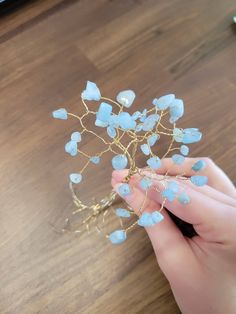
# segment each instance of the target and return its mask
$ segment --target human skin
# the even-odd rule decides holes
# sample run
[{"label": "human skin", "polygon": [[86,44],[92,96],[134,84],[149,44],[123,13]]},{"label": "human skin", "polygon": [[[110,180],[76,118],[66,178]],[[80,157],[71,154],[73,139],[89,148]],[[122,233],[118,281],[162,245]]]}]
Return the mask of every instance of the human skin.
[{"label": "human skin", "polygon": [[[178,180],[179,185],[185,189],[191,200],[189,204],[183,205],[176,200],[172,202],[166,201],[163,211],[164,220],[155,226],[146,228],[154,250],[159,265],[169,282],[178,306],[183,314],[231,314],[236,313],[236,189],[228,177],[214,162],[207,158],[187,158],[183,166],[173,166],[173,162],[168,158],[163,160],[162,166],[156,173],[163,174],[170,168],[169,175],[174,176],[184,173],[186,177],[195,174],[191,169],[192,165],[199,159],[205,159],[207,167],[201,172],[208,177],[208,185],[197,187],[188,181]],[[124,198],[137,214],[145,196],[144,192],[139,185],[140,176],[135,174],[129,183],[132,189],[132,193]],[[198,235],[190,239],[184,236],[168,215],[167,211],[171,212],[176,216],[193,225]],[[151,188],[148,192],[146,204],[143,210],[149,212],[160,209],[163,197],[156,191]],[[112,180],[112,185],[117,192],[122,180],[127,174],[127,170],[113,171]],[[154,184],[160,190],[164,188],[156,180]]]}]

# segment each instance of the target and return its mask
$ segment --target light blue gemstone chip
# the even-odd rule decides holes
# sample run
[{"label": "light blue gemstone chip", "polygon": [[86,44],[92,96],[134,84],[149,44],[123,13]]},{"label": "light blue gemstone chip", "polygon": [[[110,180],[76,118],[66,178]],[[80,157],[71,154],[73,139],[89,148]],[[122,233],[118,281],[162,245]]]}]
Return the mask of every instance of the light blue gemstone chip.
[{"label": "light blue gemstone chip", "polygon": [[148,137],[147,141],[149,145],[150,146],[156,145],[154,144],[160,139],[160,135],[156,134],[152,134],[152,135]]},{"label": "light blue gemstone chip", "polygon": [[70,140],[72,141],[67,142],[65,146],[65,151],[72,156],[76,156],[78,153],[77,143],[78,142],[74,141]]},{"label": "light blue gemstone chip", "polygon": [[180,150],[181,154],[185,156],[187,156],[189,153],[189,147],[185,145],[181,145]]},{"label": "light blue gemstone chip", "polygon": [[116,129],[114,127],[110,126],[108,126],[107,129],[107,133],[110,138],[115,138],[117,134],[116,131]]},{"label": "light blue gemstone chip", "polygon": [[79,173],[73,173],[69,175],[70,181],[75,184],[76,184],[80,183],[82,179],[82,175]]},{"label": "light blue gemstone chip", "polygon": [[155,211],[151,213],[146,212],[142,213],[143,214],[139,217],[138,224],[140,226],[145,227],[149,227],[154,226],[154,225],[159,223],[160,222],[164,219],[163,215],[159,212],[157,211]]},{"label": "light blue gemstone chip", "polygon": [[136,125],[136,122],[128,112],[122,112],[118,115],[119,119],[119,124],[122,129],[125,130],[135,129]]},{"label": "light blue gemstone chip", "polygon": [[68,119],[68,117],[66,109],[62,108],[59,108],[61,109],[58,109],[52,112],[52,114],[53,118],[58,119],[64,120]]},{"label": "light blue gemstone chip", "polygon": [[158,121],[160,117],[158,114],[154,114],[150,115],[144,120],[142,129],[144,130],[142,131],[149,131],[153,130],[153,129]]},{"label": "light blue gemstone chip", "polygon": [[190,197],[184,192],[182,193],[178,196],[178,201],[182,204],[186,205],[186,204],[190,203]]},{"label": "light blue gemstone chip", "polygon": [[174,201],[174,200],[176,196],[176,194],[170,189],[168,188],[164,190],[163,189],[162,193],[161,193],[163,197],[167,199],[167,200],[171,202]]},{"label": "light blue gemstone chip", "polygon": [[115,170],[120,170],[125,169],[128,163],[128,160],[126,156],[122,154],[121,154],[114,156],[112,159],[112,165]]},{"label": "light blue gemstone chip", "polygon": [[182,117],[184,113],[184,104],[182,100],[180,99],[173,99],[175,100],[171,103],[169,111],[170,111],[170,123],[175,123],[178,119]]},{"label": "light blue gemstone chip", "polygon": [[98,101],[101,99],[101,94],[99,89],[95,83],[90,81],[87,81],[86,88],[82,93],[82,97],[84,100],[93,101],[91,100]]},{"label": "light blue gemstone chip", "polygon": [[126,239],[127,238],[126,233],[124,230],[117,230],[113,232],[109,235],[109,237],[110,241],[114,244],[119,244],[123,243]]},{"label": "light blue gemstone chip", "polygon": [[140,183],[139,183],[141,188],[144,190],[145,190],[149,189],[152,185],[152,183],[153,183],[151,179],[147,177],[143,177],[140,181]]},{"label": "light blue gemstone chip", "polygon": [[149,146],[146,144],[142,144],[140,147],[143,153],[147,156],[151,154],[151,152]]},{"label": "light blue gemstone chip", "polygon": [[175,154],[171,157],[172,159],[172,160],[176,165],[180,165],[183,164],[183,163],[185,159],[185,157],[179,154]]},{"label": "light blue gemstone chip", "polygon": [[134,100],[136,95],[135,94],[133,90],[126,90],[119,92],[116,98],[117,101],[125,107],[127,108],[131,107],[132,104]]},{"label": "light blue gemstone chip", "polygon": [[107,127],[111,116],[112,111],[112,107],[111,105],[104,102],[103,101],[100,105],[98,110],[96,114],[96,118],[95,125],[99,127]]},{"label": "light blue gemstone chip", "polygon": [[204,160],[200,160],[198,161],[192,166],[192,170],[194,170],[196,172],[203,170],[206,166],[206,162]]},{"label": "light blue gemstone chip", "polygon": [[161,161],[159,157],[155,156],[150,158],[147,160],[147,165],[154,170],[156,170],[161,167]]},{"label": "light blue gemstone chip", "polygon": [[203,185],[207,184],[208,180],[208,177],[206,176],[202,176],[194,175],[196,176],[191,176],[191,178],[190,179],[193,184],[197,186],[205,186]]},{"label": "light blue gemstone chip", "polygon": [[74,131],[71,135],[71,140],[77,142],[81,142],[81,133],[77,131],[75,133]]},{"label": "light blue gemstone chip", "polygon": [[170,181],[169,183],[168,181],[167,187],[168,185],[168,189],[172,190],[175,194],[176,193],[179,191],[179,187],[178,183],[174,181]]},{"label": "light blue gemstone chip", "polygon": [[95,164],[99,164],[100,162],[100,157],[98,156],[92,156],[90,159],[91,162]]},{"label": "light blue gemstone chip", "polygon": [[117,216],[120,217],[125,218],[129,218],[131,215],[129,211],[123,208],[117,208],[115,211]]},{"label": "light blue gemstone chip", "polygon": [[153,99],[153,100],[152,104],[158,108],[160,110],[164,110],[166,109],[171,105],[175,98],[175,95],[173,94],[169,94],[167,95],[161,96],[158,100],[157,98]]},{"label": "light blue gemstone chip", "polygon": [[130,184],[124,183],[123,184],[119,186],[118,190],[119,194],[123,197],[125,197],[131,194],[131,189],[129,185]]}]

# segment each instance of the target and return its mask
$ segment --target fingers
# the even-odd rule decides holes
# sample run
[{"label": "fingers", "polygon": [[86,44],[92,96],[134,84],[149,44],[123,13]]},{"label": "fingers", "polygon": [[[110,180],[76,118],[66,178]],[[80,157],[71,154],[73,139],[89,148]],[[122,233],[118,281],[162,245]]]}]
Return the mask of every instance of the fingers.
[{"label": "fingers", "polygon": [[[177,180],[181,191],[185,191],[189,195],[191,200],[189,204],[183,205],[176,199],[172,202],[166,201],[165,207],[176,216],[193,225],[197,233],[203,238],[208,241],[219,242],[226,242],[229,238],[235,228],[234,226],[236,217],[233,219],[232,215],[236,215],[235,209],[231,206],[234,201],[229,197],[207,186],[196,188],[191,184],[184,183],[183,181]],[[150,199],[162,205],[163,199],[161,193],[157,192],[156,188],[161,191],[163,190],[163,185],[152,176],[153,180],[153,188],[149,189],[147,196]],[[122,181],[127,174],[126,170],[113,173],[113,182]],[[141,192],[142,190],[139,185],[140,176],[136,175],[132,178],[132,185],[135,185]],[[229,221],[229,217],[231,217],[232,221]]]},{"label": "fingers", "polygon": [[175,176],[181,174],[188,176],[196,175],[196,172],[192,171],[192,166],[200,159],[206,161],[206,167],[199,173],[208,176],[208,185],[220,191],[225,194],[235,198],[236,194],[235,188],[233,184],[226,174],[209,158],[185,158],[183,165],[175,165],[171,158],[166,158],[162,160],[162,165],[157,171],[158,174],[164,174],[168,171],[168,175]]},{"label": "fingers", "polygon": [[[165,219],[158,224],[151,227],[145,228],[149,236],[159,263],[164,273],[168,276],[170,270],[168,266],[170,262],[175,263],[175,267],[181,267],[183,253],[185,256],[189,253],[189,259],[192,252],[186,240],[180,231],[173,222],[166,211],[164,209],[162,213]],[[135,180],[133,180],[131,184],[132,193],[124,198],[124,199],[136,212],[139,216],[139,209],[143,206],[143,212],[150,212],[160,209],[160,205],[153,200],[146,197],[144,192],[138,189],[135,184]],[[119,187],[121,183],[113,179],[112,182],[114,188],[119,194]],[[124,177],[120,179],[122,180]]]}]

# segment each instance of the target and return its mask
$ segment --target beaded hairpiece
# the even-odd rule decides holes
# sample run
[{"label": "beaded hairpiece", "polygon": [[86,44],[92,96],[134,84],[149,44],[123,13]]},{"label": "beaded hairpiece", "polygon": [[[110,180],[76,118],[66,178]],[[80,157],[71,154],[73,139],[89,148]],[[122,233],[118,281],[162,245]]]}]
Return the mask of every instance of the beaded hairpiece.
[{"label": "beaded hairpiece", "polygon": [[[86,87],[81,96],[84,112],[79,116],[68,112],[63,108],[53,111],[53,117],[59,119],[66,120],[70,117],[77,119],[79,123],[78,129],[71,134],[71,139],[65,144],[65,151],[72,156],[79,156],[85,158],[85,163],[81,170],[69,175],[71,192],[76,209],[72,215],[85,213],[85,217],[79,224],[79,228],[74,231],[80,233],[82,227],[89,229],[90,224],[97,222],[98,218],[102,216],[104,221],[104,217],[110,212],[114,213],[119,219],[120,225],[119,229],[105,235],[112,243],[117,244],[124,242],[128,232],[136,225],[147,227],[160,223],[163,219],[161,212],[167,200],[171,202],[176,199],[183,204],[190,203],[190,198],[185,191],[181,191],[179,184],[168,175],[169,169],[163,176],[157,176],[156,171],[162,166],[162,159],[172,154],[171,158],[174,165],[182,165],[189,152],[189,147],[185,145],[201,141],[202,133],[196,128],[176,128],[176,122],[184,115],[184,105],[182,100],[176,98],[174,94],[169,94],[152,100],[151,109],[145,109],[141,112],[137,111],[131,114],[126,109],[131,107],[135,99],[135,93],[131,90],[125,90],[118,93],[116,101],[102,96],[99,89],[95,83],[88,81]],[[139,183],[145,194],[144,202],[140,206],[139,213],[135,213],[128,205],[124,208],[118,208],[114,209],[113,205],[117,195],[114,190],[106,197],[89,205],[83,203],[74,188],[82,181],[86,168],[91,164],[98,165],[103,155],[109,152],[115,155],[111,159],[112,167],[117,170],[128,168],[128,173],[119,187],[118,192],[123,198],[133,192],[129,182],[133,175],[139,174],[141,179]],[[83,143],[83,138],[86,134],[96,137],[106,148],[92,156],[81,150]],[[143,211],[149,189],[153,189],[160,193],[163,199],[160,209],[149,213]],[[170,142],[167,151],[161,158],[153,152],[161,136],[167,136]],[[184,173],[175,177],[181,180],[190,180],[195,186],[201,186],[207,183],[207,177],[197,174],[187,178]],[[147,166],[144,171],[137,166],[136,153],[139,148],[147,158],[146,162]],[[197,173],[205,167],[205,160],[199,160],[191,168]],[[133,222],[124,227],[123,220],[136,217]],[[162,192],[153,184],[156,179],[163,187]],[[91,110],[86,101],[96,102],[93,106],[96,110]],[[86,120],[93,124],[97,131],[87,127]],[[69,230],[69,219],[67,219],[64,230]],[[102,233],[102,227],[95,223],[96,229]],[[165,127],[167,121],[171,127]],[[104,128],[106,132],[100,130]]]}]

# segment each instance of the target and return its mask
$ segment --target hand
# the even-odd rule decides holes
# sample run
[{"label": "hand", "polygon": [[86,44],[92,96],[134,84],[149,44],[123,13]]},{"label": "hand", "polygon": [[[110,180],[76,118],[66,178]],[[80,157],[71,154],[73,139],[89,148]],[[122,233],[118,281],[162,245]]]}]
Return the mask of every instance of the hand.
[{"label": "hand", "polygon": [[[183,314],[230,314],[236,313],[236,189],[225,173],[206,157],[207,166],[203,171],[208,178],[208,185],[201,187],[196,187],[189,181],[178,180],[179,185],[185,189],[191,200],[189,204],[183,205],[176,200],[165,203],[165,208],[162,212],[165,220],[154,226],[146,229],[152,243],[159,265],[169,282],[177,303]],[[164,174],[168,168],[172,168],[168,175],[175,176],[184,172],[187,177],[194,174],[190,167],[199,159],[186,158],[184,166],[174,166],[170,159],[163,160],[162,168],[158,170],[158,174]],[[144,192],[139,186],[139,176],[135,175],[130,182],[133,192],[124,199],[137,213],[145,196]],[[168,215],[167,211],[171,212],[176,216],[193,225],[198,235],[190,239],[184,237]],[[162,202],[162,196],[156,191],[152,188],[148,191],[146,204],[143,210],[148,212],[159,209]],[[122,180],[127,174],[127,170],[113,171],[112,186],[117,190]],[[156,180],[154,184],[160,189],[164,189]]]}]

